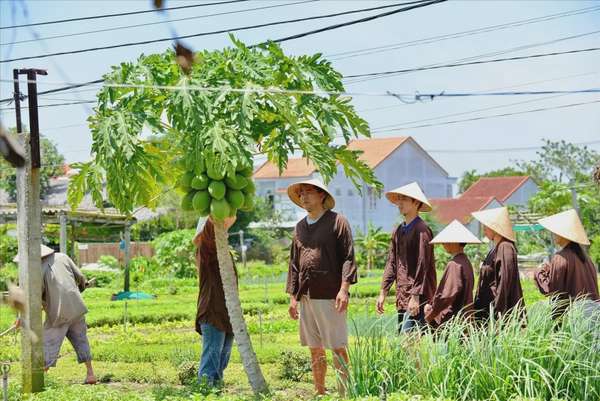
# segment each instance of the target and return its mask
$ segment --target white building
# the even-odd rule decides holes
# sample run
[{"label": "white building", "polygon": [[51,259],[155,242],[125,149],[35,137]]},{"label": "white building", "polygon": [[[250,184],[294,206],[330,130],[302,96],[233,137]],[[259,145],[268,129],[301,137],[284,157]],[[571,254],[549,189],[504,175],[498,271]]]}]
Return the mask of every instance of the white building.
[{"label": "white building", "polygon": [[[453,185],[457,179],[451,177],[412,137],[387,137],[352,141],[349,145],[349,149],[362,151],[360,158],[372,168],[377,178],[384,186],[384,192],[414,181],[418,182],[428,197],[451,197]],[[346,216],[354,229],[358,229],[364,232],[371,221],[374,226],[390,231],[400,220],[399,211],[383,195],[377,196],[368,188],[363,188],[362,195],[345,175],[340,165],[336,175],[327,186],[336,199],[336,210]],[[283,213],[286,220],[295,223],[306,214],[288,199],[286,190],[289,185],[298,181],[320,177],[315,167],[304,159],[297,158],[289,160],[287,168],[280,174],[276,166],[269,162],[264,163],[254,173],[258,195],[272,199],[275,208]]]}]

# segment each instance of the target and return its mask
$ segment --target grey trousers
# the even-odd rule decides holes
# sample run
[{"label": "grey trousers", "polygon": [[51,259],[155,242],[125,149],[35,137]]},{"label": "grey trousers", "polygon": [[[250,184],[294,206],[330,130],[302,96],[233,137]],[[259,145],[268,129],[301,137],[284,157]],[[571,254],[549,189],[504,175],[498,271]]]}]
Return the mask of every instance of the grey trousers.
[{"label": "grey trousers", "polygon": [[44,346],[45,368],[54,367],[57,361],[60,349],[65,337],[70,341],[77,355],[77,359],[78,363],[88,362],[92,359],[90,348],[87,336],[87,325],[85,321],[85,316],[83,316],[72,323],[56,327],[44,327]]}]

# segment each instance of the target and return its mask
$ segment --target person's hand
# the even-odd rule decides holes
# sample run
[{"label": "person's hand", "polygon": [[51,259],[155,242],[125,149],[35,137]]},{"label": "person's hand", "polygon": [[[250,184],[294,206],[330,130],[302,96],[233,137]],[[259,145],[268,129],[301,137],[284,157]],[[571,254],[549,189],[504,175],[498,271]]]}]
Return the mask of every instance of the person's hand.
[{"label": "person's hand", "polygon": [[384,313],[385,296],[386,295],[382,293],[381,292],[376,301],[376,312],[381,315],[382,314]]},{"label": "person's hand", "polygon": [[408,313],[409,311],[410,316],[414,316],[418,315],[419,311],[419,299],[418,295],[412,295],[410,299],[407,308]]},{"label": "person's hand", "polygon": [[298,320],[298,302],[293,296],[291,297],[290,298],[290,304],[288,310],[289,315],[291,319],[296,320]]},{"label": "person's hand", "polygon": [[95,284],[96,280],[95,276],[94,278],[90,279],[91,280],[86,281],[85,286],[86,288],[89,287],[93,286]]},{"label": "person's hand", "polygon": [[335,300],[335,306],[336,310],[340,313],[342,313],[347,310],[347,308],[349,301],[349,293],[346,289],[341,288],[338,293]]},{"label": "person's hand", "polygon": [[17,318],[14,323],[14,325],[15,329],[19,329],[21,326],[21,319],[19,318]]},{"label": "person's hand", "polygon": [[426,304],[424,307],[424,312],[425,314],[429,314],[432,310],[432,306],[430,304]]}]

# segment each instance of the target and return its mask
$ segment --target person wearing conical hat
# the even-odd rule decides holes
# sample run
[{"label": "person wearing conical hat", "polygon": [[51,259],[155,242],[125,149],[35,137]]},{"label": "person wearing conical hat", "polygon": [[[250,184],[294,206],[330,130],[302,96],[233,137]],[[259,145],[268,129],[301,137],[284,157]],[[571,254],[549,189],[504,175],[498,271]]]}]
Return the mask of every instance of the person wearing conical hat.
[{"label": "person wearing conical hat", "polygon": [[385,193],[387,199],[398,207],[405,221],[393,232],[387,261],[383,275],[380,293],[376,303],[376,309],[379,314],[384,313],[384,307],[385,299],[393,283],[396,283],[396,307],[398,314],[399,332],[407,332],[425,324],[424,313],[424,304],[431,303],[436,287],[436,274],[433,247],[430,243],[433,237],[432,231],[426,223],[420,218],[419,213],[431,211],[431,206],[418,184],[414,182]]},{"label": "person wearing conical hat", "polygon": [[[583,226],[575,210],[571,209],[539,220],[539,224],[553,233],[554,241],[561,249],[554,254],[549,263],[545,263],[534,272],[534,279],[541,293],[548,296],[555,296],[562,301],[572,301],[579,297],[595,301],[600,300],[598,288],[597,269],[581,245],[590,245],[590,243]],[[564,308],[560,305],[559,310]]]},{"label": "person wearing conical hat", "polygon": [[317,180],[297,182],[288,187],[288,196],[297,205],[306,210],[307,216],[298,222],[295,228],[292,241],[286,291],[290,296],[289,314],[292,319],[300,321],[300,340],[302,345],[310,349],[315,390],[319,394],[325,394],[325,379],[327,368],[325,349],[332,349],[334,365],[339,375],[339,392],[343,396],[348,375],[347,369],[349,362],[346,348],[348,344],[347,313],[350,285],[357,283],[357,267],[355,261],[351,228],[345,217],[331,210],[335,205],[335,200],[323,183]]},{"label": "person wearing conical hat", "polygon": [[454,220],[432,240],[430,244],[441,244],[446,251],[453,256],[448,263],[433,298],[433,303],[425,305],[425,320],[433,327],[438,327],[458,315],[470,316],[473,300],[474,275],[472,266],[464,251],[465,244],[481,244],[480,240],[458,221]]},{"label": "person wearing conical hat", "polygon": [[[84,384],[96,384],[97,381],[93,370],[90,346],[87,335],[87,327],[85,315],[88,311],[81,294],[90,284],[80,270],[68,255],[61,253],[56,253],[53,249],[41,244],[40,254],[41,258],[42,290],[42,305],[45,312],[45,319],[43,325],[43,343],[45,372],[56,365],[60,350],[65,337],[70,341],[75,351],[78,363],[85,363],[86,369],[86,376]],[[12,260],[18,262],[20,258],[20,253]]]},{"label": "person wearing conical hat", "polygon": [[517,251],[515,245],[515,234],[513,230],[507,207],[501,207],[471,213],[473,217],[481,223],[484,229],[484,234],[493,246],[482,263],[480,270],[478,286],[474,302],[475,316],[481,319],[489,319],[490,307],[496,314],[501,316],[511,311],[516,307],[520,308],[522,314],[524,305],[523,294],[519,276],[517,257]]}]

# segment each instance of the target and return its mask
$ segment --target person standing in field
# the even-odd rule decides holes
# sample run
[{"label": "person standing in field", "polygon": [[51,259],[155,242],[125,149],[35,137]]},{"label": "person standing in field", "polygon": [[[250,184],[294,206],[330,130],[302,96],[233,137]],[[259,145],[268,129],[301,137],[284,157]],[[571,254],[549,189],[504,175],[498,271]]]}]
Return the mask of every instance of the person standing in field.
[{"label": "person standing in field", "polygon": [[409,332],[426,324],[424,310],[425,305],[432,302],[436,287],[436,276],[433,246],[430,242],[433,238],[432,230],[419,216],[419,212],[428,212],[432,210],[430,203],[417,183],[414,182],[386,193],[387,199],[398,207],[405,220],[393,233],[387,261],[383,275],[380,293],[376,302],[376,311],[380,314],[384,313],[385,299],[393,283],[396,283],[396,308],[398,316],[399,332]]},{"label": "person standing in field", "polygon": [[480,240],[458,221],[454,220],[437,235],[430,243],[435,244],[441,244],[452,257],[448,263],[433,298],[433,303],[425,305],[425,319],[432,327],[436,328],[457,316],[462,315],[468,318],[472,315],[473,299],[474,275],[472,265],[464,251],[466,244],[481,244]]},{"label": "person standing in field", "polygon": [[352,235],[349,224],[345,217],[333,211],[335,200],[323,183],[317,180],[297,182],[288,187],[288,196],[296,204],[306,210],[307,216],[296,225],[292,241],[286,291],[290,295],[289,314],[292,319],[300,321],[300,340],[302,345],[308,347],[311,355],[313,379],[316,392],[320,395],[326,393],[325,382],[327,364],[325,348],[333,351],[333,361],[339,377],[338,388],[340,394],[344,396],[348,373],[348,360],[347,347],[348,343],[347,312],[350,286],[357,282],[357,267],[355,262]]},{"label": "person standing in field", "polygon": [[483,226],[484,234],[492,243],[493,247],[489,252],[483,262],[480,270],[478,286],[474,302],[475,316],[480,320],[489,319],[491,310],[499,318],[516,309],[524,314],[524,304],[523,293],[520,281],[515,243],[516,237],[512,227],[507,207],[501,207],[471,213]]},{"label": "person standing in field", "polygon": [[[220,273],[215,239],[214,224],[211,218],[206,219],[200,218],[193,242],[196,247],[196,262],[199,279],[199,290],[195,323],[196,330],[202,337],[202,350],[198,373],[198,382],[212,387],[218,387],[222,385],[224,372],[229,362],[234,338],[233,331],[226,306],[224,292]],[[236,222],[236,216],[225,218],[225,229],[227,230]]]},{"label": "person standing in field", "polygon": [[547,296],[555,296],[564,305],[558,305],[556,313],[561,314],[566,307],[566,303],[579,299],[583,300],[596,301],[600,300],[598,288],[597,270],[590,258],[583,247],[590,245],[587,235],[579,217],[574,209],[571,209],[539,220],[539,224],[548,230],[553,234],[555,244],[560,248],[552,257],[550,261],[539,267],[534,274],[534,279],[541,293]]}]

